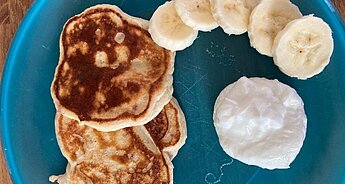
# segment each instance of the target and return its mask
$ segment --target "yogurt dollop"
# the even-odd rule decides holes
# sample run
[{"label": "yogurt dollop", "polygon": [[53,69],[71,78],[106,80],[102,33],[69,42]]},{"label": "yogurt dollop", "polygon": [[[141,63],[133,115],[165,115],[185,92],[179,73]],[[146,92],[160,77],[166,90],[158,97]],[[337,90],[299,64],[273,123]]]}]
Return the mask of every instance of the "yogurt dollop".
[{"label": "yogurt dollop", "polygon": [[300,97],[294,89],[276,80],[270,80],[263,78],[251,78],[241,77],[238,81],[228,86],[221,92],[216,101],[213,114],[214,124],[221,145],[224,151],[230,156],[240,161],[249,165],[254,165],[268,169],[286,169],[295,159],[301,148],[306,135],[307,119],[304,109],[304,103]]}]

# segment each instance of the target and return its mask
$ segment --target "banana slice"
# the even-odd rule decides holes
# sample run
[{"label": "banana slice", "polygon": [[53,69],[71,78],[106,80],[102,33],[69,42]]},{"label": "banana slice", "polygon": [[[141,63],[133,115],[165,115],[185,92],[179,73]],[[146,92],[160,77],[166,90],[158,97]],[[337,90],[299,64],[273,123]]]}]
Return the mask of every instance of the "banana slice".
[{"label": "banana slice", "polygon": [[248,27],[249,19],[252,9],[258,4],[260,0],[210,0],[212,13],[217,22],[224,31],[226,33],[230,35],[233,34],[238,35],[242,34],[246,32]]},{"label": "banana slice", "polygon": [[280,32],[278,34],[274,41],[273,48],[273,56],[274,62],[282,72],[292,77],[296,77],[299,79],[306,79],[318,74],[329,64],[331,55],[332,55],[334,45],[333,44],[332,32],[328,24],[319,18],[311,16],[305,16],[291,22]]},{"label": "banana slice", "polygon": [[302,15],[297,6],[296,6],[287,0],[263,0],[255,7],[250,16],[248,30],[248,34],[250,41],[252,47],[256,48],[257,51],[263,55],[272,56],[272,46],[275,38],[278,32],[282,30],[289,22],[295,19],[302,17]]},{"label": "banana slice", "polygon": [[214,19],[211,12],[210,4],[209,0],[175,0],[175,6],[177,13],[185,24],[191,27],[195,30],[206,31],[210,31],[214,29],[219,26],[218,25],[217,23]]},{"label": "banana slice", "polygon": [[175,6],[173,1],[167,2],[156,9],[150,20],[148,32],[151,34],[152,39],[160,46],[173,51],[183,50],[191,45],[197,37],[198,31],[194,30],[190,27],[185,24],[178,15],[176,11]]}]

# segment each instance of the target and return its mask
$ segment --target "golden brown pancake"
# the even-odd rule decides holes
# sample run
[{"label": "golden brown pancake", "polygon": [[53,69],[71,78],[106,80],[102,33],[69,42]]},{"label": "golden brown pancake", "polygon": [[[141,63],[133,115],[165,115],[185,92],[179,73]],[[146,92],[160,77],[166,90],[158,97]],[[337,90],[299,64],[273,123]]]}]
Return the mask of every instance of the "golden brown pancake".
[{"label": "golden brown pancake", "polygon": [[144,20],[130,16],[121,11],[118,7],[110,5],[99,5],[90,8],[68,20],[63,29],[60,40],[60,57],[51,88],[52,96],[57,110],[65,116],[102,131],[114,131],[125,127],[142,125],[153,119],[171,99],[172,91],[172,75],[175,54],[155,44],[147,31],[148,22]]},{"label": "golden brown pancake", "polygon": [[172,160],[176,155],[181,146],[181,140],[184,144],[186,137],[186,124],[184,115],[175,98],[172,98],[169,104],[165,105],[161,113],[148,123],[144,125],[144,126],[149,133],[156,145],[167,154]]},{"label": "golden brown pancake", "polygon": [[139,126],[126,128],[111,132],[101,132],[85,125],[81,125],[76,121],[65,117],[57,112],[55,123],[57,138],[60,148],[63,154],[68,160],[69,164],[64,175],[58,176],[51,176],[51,180],[58,180],[59,184],[72,183],[168,183],[172,183],[173,179],[173,166],[171,161],[173,157],[184,143],[186,138],[186,127],[184,115],[174,98],[170,103],[166,105],[156,118],[144,126]]}]

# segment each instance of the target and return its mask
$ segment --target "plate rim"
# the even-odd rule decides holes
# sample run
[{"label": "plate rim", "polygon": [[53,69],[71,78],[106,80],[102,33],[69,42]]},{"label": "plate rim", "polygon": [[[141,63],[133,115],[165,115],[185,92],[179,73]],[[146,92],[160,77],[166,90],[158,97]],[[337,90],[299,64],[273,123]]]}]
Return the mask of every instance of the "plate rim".
[{"label": "plate rim", "polygon": [[[11,142],[8,136],[9,126],[6,113],[8,108],[6,96],[7,98],[9,91],[8,85],[12,82],[8,80],[13,72],[13,66],[16,61],[17,53],[18,49],[22,43],[25,37],[25,33],[31,28],[31,22],[36,20],[37,17],[41,11],[42,7],[44,7],[48,1],[42,0],[34,0],[21,22],[12,40],[8,51],[5,60],[1,82],[0,91],[0,104],[1,108],[0,115],[0,130],[1,144],[6,165],[12,181],[14,183],[23,183],[23,179],[17,166],[16,162],[17,162],[12,153],[13,153]],[[332,17],[336,31],[341,30],[344,34],[339,34],[341,41],[345,44],[345,20],[341,17],[340,13],[331,0],[315,0],[326,5],[320,7],[328,16]]]},{"label": "plate rim", "polygon": [[7,111],[7,101],[6,97],[8,96],[8,86],[10,82],[9,80],[10,76],[13,71],[13,66],[16,61],[16,54],[19,47],[22,43],[25,36],[26,35],[21,33],[26,33],[30,27],[31,23],[39,15],[41,8],[49,1],[39,0],[35,0],[32,4],[23,18],[14,36],[7,54],[4,65],[2,76],[0,94],[1,95],[0,102],[1,109],[0,116],[0,126],[1,144],[6,165],[10,176],[13,183],[23,183],[22,177],[19,173],[19,170],[17,166],[16,161],[12,153],[13,153],[12,147],[10,143],[11,142],[9,138],[7,133],[9,129],[6,111]]}]

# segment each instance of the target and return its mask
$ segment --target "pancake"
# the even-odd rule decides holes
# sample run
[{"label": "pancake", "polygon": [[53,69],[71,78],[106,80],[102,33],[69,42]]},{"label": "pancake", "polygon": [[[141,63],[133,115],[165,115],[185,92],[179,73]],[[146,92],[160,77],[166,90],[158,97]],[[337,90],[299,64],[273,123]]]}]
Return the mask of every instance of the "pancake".
[{"label": "pancake", "polygon": [[147,30],[149,21],[127,15],[114,5],[97,5],[86,10],[82,13],[69,19],[65,25],[60,38],[60,58],[51,87],[51,93],[56,109],[65,116],[101,131],[115,131],[127,127],[145,124],[154,118],[172,98],[172,77],[175,53],[162,48],[155,44]]},{"label": "pancake", "polygon": [[174,99],[166,105],[156,118],[144,126],[130,127],[111,132],[101,132],[85,125],[81,125],[75,120],[70,119],[57,112],[55,121],[57,140],[63,155],[68,159],[68,165],[64,175],[50,177],[50,181],[56,181],[61,184],[90,183],[173,183],[173,166],[171,161],[186,140],[186,125],[184,116],[176,100]]},{"label": "pancake", "polygon": [[175,157],[178,151],[184,144],[187,136],[187,132],[186,121],[183,113],[176,99],[172,98],[169,104],[165,105],[161,113],[148,123],[144,125],[145,128],[148,132],[157,146],[166,154],[172,159]]}]

